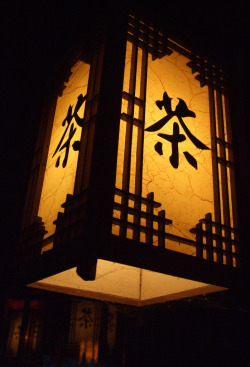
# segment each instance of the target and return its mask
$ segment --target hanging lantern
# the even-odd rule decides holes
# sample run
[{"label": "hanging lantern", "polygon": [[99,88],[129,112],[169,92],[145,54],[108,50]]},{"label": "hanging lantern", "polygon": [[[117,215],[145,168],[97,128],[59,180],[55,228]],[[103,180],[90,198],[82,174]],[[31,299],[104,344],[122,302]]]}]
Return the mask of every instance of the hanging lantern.
[{"label": "hanging lantern", "polygon": [[20,269],[26,266],[26,273],[21,279],[35,287],[89,297],[131,304],[140,305],[226,289],[235,281],[239,272],[239,252],[232,143],[227,93],[222,71],[203,58],[170,39],[154,27],[130,15],[128,24],[114,19],[104,41],[73,62],[63,89],[45,111],[41,126],[26,204],[18,262]]}]

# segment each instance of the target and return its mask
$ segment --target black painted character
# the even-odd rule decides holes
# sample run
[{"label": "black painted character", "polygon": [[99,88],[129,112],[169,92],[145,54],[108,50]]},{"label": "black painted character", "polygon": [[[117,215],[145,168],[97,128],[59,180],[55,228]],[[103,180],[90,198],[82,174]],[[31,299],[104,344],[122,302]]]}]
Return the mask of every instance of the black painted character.
[{"label": "black painted character", "polygon": [[[73,126],[75,125],[72,121],[74,117],[75,121],[79,127],[83,127],[84,123],[84,118],[80,118],[78,115],[78,112],[82,105],[86,100],[86,94],[84,97],[80,94],[77,101],[75,108],[73,113],[73,107],[70,105],[68,109],[67,115],[63,121],[62,124],[63,127],[67,122],[67,124],[66,128],[58,145],[53,155],[53,158],[58,151],[61,152],[64,148],[65,150],[65,154],[64,159],[62,164],[63,168],[65,168],[67,164],[70,146],[71,141],[75,133],[77,128]],[[80,141],[76,140],[72,145],[74,151],[79,151],[80,147]],[[63,142],[65,137],[68,131],[69,127],[71,127],[70,128],[67,139],[63,145]],[[55,166],[58,167],[60,163],[60,155],[57,159],[56,164]]]},{"label": "black painted character", "polygon": [[[168,97],[167,93],[164,92],[162,101],[156,101],[157,107],[162,110],[163,106],[167,114],[167,115],[152,125],[144,130],[152,132],[160,130],[172,117],[176,116],[178,119],[184,131],[193,144],[198,148],[204,150],[208,150],[210,149],[194,136],[189,130],[184,122],[182,118],[189,117],[197,117],[193,111],[189,110],[186,104],[182,99],[178,98],[179,102],[176,107],[175,111],[172,110],[171,103],[172,98]],[[174,168],[178,168],[179,164],[179,159],[178,144],[186,140],[185,134],[179,134],[179,125],[175,122],[173,126],[173,135],[159,133],[158,136],[168,141],[172,144],[172,154],[169,159],[171,164]],[[186,158],[190,165],[197,169],[197,162],[195,158],[189,153],[185,150],[184,154]],[[155,144],[155,149],[158,154],[163,155],[162,145],[161,141]]]},{"label": "black painted character", "polygon": [[91,326],[92,326],[93,321],[92,316],[91,317],[92,312],[89,308],[85,308],[85,307],[81,310],[82,316],[76,320],[80,321],[80,327],[84,326],[85,330],[86,329]]}]

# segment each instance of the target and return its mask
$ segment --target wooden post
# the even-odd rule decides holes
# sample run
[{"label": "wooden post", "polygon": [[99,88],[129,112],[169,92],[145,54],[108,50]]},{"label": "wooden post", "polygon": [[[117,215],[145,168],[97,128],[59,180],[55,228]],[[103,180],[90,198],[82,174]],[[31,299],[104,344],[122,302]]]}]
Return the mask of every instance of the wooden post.
[{"label": "wooden post", "polygon": [[207,249],[206,247],[207,260],[209,260],[213,261],[213,247],[212,230],[212,217],[211,213],[207,213],[205,216],[206,222],[205,221],[206,237],[206,241]]},{"label": "wooden post", "polygon": [[146,211],[148,214],[146,220],[147,233],[146,234],[146,243],[151,244],[153,243],[153,219],[154,201],[154,193],[152,192],[147,195],[147,200]]},{"label": "wooden post", "polygon": [[160,210],[158,214],[159,219],[158,222],[158,246],[162,248],[165,248],[165,210]]}]

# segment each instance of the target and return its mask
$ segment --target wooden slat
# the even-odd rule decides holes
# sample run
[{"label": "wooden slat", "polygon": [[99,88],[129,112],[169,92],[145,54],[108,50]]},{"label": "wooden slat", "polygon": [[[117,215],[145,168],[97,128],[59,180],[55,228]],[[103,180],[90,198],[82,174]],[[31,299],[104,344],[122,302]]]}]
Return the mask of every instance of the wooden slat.
[{"label": "wooden slat", "polygon": [[146,219],[146,227],[148,231],[147,230],[146,237],[146,243],[151,244],[153,243],[153,217],[152,217],[154,209],[153,203],[154,199],[154,193],[152,192],[147,195],[148,202],[146,208],[147,213],[149,214]]},{"label": "wooden slat", "polygon": [[[128,192],[128,191],[123,190],[116,188],[115,190],[115,194],[122,197],[125,196],[126,196],[131,200],[138,200],[139,198],[139,196]],[[148,198],[141,197],[142,203],[146,205],[148,205],[147,204],[149,200]],[[153,201],[154,208],[157,208],[161,206],[161,203],[157,202],[158,201]]]},{"label": "wooden slat", "polygon": [[[231,220],[234,228],[238,228],[238,215],[237,211],[236,190],[235,181],[234,162],[233,151],[232,149],[228,149],[228,158],[232,165],[229,168],[229,175],[228,175],[230,182],[230,188],[229,195],[231,199],[232,211],[232,216]],[[232,137],[231,124],[230,117],[229,102],[227,96],[224,96],[225,110],[226,125],[228,140],[228,144],[232,145]],[[240,251],[239,250],[239,246],[235,246],[235,252],[236,252],[238,256],[236,256],[236,267],[239,267],[240,265],[239,255]],[[234,237],[237,241],[239,240],[237,231],[234,233]]]},{"label": "wooden slat", "polygon": [[[216,137],[216,124],[215,109],[214,92],[213,88],[209,87],[209,98],[210,120],[211,143],[212,153],[212,161],[213,181],[214,201],[214,205],[215,223],[221,223],[221,216],[220,195],[219,179],[218,166],[218,161],[217,163],[218,155]],[[218,225],[216,228],[216,233],[218,237],[216,241],[216,248],[219,250],[223,247],[220,239],[221,233],[221,229]],[[222,263],[223,261],[222,253],[219,251],[217,251],[217,262]]]},{"label": "wooden slat", "polygon": [[[123,98],[128,101],[130,101],[128,102],[132,101],[133,97],[133,95],[125,91],[123,91],[122,94],[122,98]],[[136,97],[134,97],[135,104],[139,106],[143,106],[144,104],[144,100],[140,98]]]},{"label": "wooden slat", "polygon": [[[136,214],[140,214],[140,217],[145,219],[148,217],[148,213],[142,210],[135,208],[128,207],[128,214],[134,215]],[[114,209],[121,211],[125,209],[125,206],[122,204],[118,203],[114,203]],[[159,221],[159,216],[154,214],[151,214],[152,219],[157,222]],[[164,217],[164,224],[171,224],[172,222],[173,221]],[[163,221],[163,218],[161,218],[160,221]],[[159,211],[158,215],[160,213]]]},{"label": "wooden slat", "polygon": [[159,229],[158,238],[158,246],[162,248],[165,248],[165,226],[166,222],[165,215],[165,210],[160,210],[158,214],[159,219],[158,220],[158,231]]},{"label": "wooden slat", "polygon": [[206,235],[206,242],[207,248],[206,252],[207,256],[207,260],[209,260],[213,261],[213,247],[212,230],[212,225],[211,220],[212,222],[212,217],[211,213],[209,213],[205,215],[206,223],[205,225],[207,234]]},{"label": "wooden slat", "polygon": [[101,69],[102,60],[103,56],[101,51],[99,50],[92,55],[91,65],[90,68],[86,102],[84,115],[85,123],[83,130],[81,134],[81,144],[78,158],[76,174],[75,180],[74,193],[79,194],[82,189],[84,190],[88,185],[89,175],[89,171],[90,167],[86,168],[86,163],[89,158],[89,149],[90,141],[89,137],[91,133],[90,132],[91,127],[93,120],[91,119],[92,115],[93,107],[93,101],[96,79],[97,69]]},{"label": "wooden slat", "polygon": [[197,231],[196,232],[196,243],[197,241],[196,250],[196,257],[203,259],[203,236],[201,232],[202,228],[202,223],[198,223],[196,226]]},{"label": "wooden slat", "polygon": [[[142,123],[137,123],[138,129],[137,139],[136,158],[135,186],[135,194],[139,196],[139,200],[135,202],[135,209],[141,209],[142,182],[143,166],[143,157],[144,135],[145,118],[146,102],[146,92],[147,70],[148,52],[147,49],[142,51],[141,77],[140,84],[140,99],[142,102],[139,107],[139,120]],[[140,224],[141,216],[139,211],[139,215],[134,217],[135,223]],[[133,238],[137,240],[140,238],[140,232],[138,229]],[[133,102],[136,103],[136,98]]]},{"label": "wooden slat", "polygon": [[[219,145],[220,157],[223,161],[220,161],[221,173],[221,191],[223,216],[225,225],[230,226],[230,219],[229,200],[228,185],[227,168],[224,162],[226,159],[225,134],[224,127],[223,111],[222,102],[222,97],[221,92],[217,91],[216,95],[217,109],[218,132],[221,142]],[[232,265],[232,256],[228,255],[226,257],[226,265]],[[232,248],[230,242],[226,242],[226,249],[228,253],[232,252]],[[230,230],[226,228],[225,231],[225,237],[229,239],[231,238],[231,234]]]},{"label": "wooden slat", "polygon": [[[132,96],[132,98],[128,104],[128,114],[129,118],[127,122],[126,129],[124,157],[123,171],[122,188],[125,191],[129,191],[130,182],[131,160],[131,155],[133,128],[134,103],[135,101],[136,78],[137,70],[138,45],[134,43],[132,45],[131,66],[130,73],[129,92]],[[121,213],[121,218],[125,224],[126,223],[128,212],[127,214],[128,200],[128,196],[122,196],[122,204],[126,207]],[[125,237],[126,235],[126,226],[120,226],[120,236]]]}]

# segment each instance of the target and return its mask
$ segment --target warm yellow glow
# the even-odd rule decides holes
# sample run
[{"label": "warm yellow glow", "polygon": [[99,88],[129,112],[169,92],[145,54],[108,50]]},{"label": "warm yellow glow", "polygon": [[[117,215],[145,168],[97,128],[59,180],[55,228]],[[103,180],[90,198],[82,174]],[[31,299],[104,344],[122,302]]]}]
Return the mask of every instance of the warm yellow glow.
[{"label": "warm yellow glow", "polygon": [[[58,212],[63,210],[60,206],[65,202],[67,194],[72,194],[74,189],[75,176],[78,157],[78,151],[73,149],[73,145],[75,141],[80,141],[82,129],[76,122],[74,116],[58,151],[54,156],[54,154],[67,127],[67,121],[63,127],[62,124],[67,115],[69,107],[72,106],[73,113],[80,94],[84,97],[87,92],[88,79],[90,66],[79,60],[71,70],[72,73],[68,81],[61,97],[58,97],[50,143],[47,162],[38,214],[42,219],[45,224],[45,228],[48,232],[47,236],[52,235],[55,231],[55,226],[53,222],[57,217]],[[67,148],[62,148],[69,138],[70,130],[72,135],[75,128],[77,129],[69,143],[69,151],[67,163],[63,168],[63,163],[66,153]],[[85,101],[81,106],[77,113],[80,118],[84,117]],[[60,155],[60,161],[57,168],[56,163]]]},{"label": "warm yellow glow", "polygon": [[141,269],[127,265],[115,263],[103,260],[98,260],[96,279],[90,282],[82,280],[76,273],[75,268],[62,272],[33,284],[31,286],[82,296],[130,304],[136,304],[151,303],[186,297],[199,294],[204,294],[224,289],[223,288],[209,285],[204,283],[198,282],[163,274]]},{"label": "warm yellow glow", "polygon": [[121,188],[122,188],[122,178],[124,159],[125,143],[126,129],[126,125],[125,121],[121,120],[120,121],[119,139],[118,146],[117,159],[116,178],[116,187]]},{"label": "warm yellow glow", "polygon": [[[118,236],[122,233],[127,238],[136,240],[191,255],[196,255],[196,243],[192,245],[185,243],[184,239],[195,240],[195,234],[189,232],[208,213],[214,214],[211,142],[208,87],[201,88],[187,64],[190,60],[175,51],[170,55],[153,61],[150,54],[146,63],[146,51],[138,48],[138,53],[129,41],[127,45],[119,139],[116,178],[117,191],[115,197],[114,222],[111,233]],[[212,292],[224,289],[212,285],[98,259],[96,279],[90,282],[82,280],[76,273],[76,269],[71,269],[39,281],[31,286],[82,296],[129,304],[142,305]],[[64,92],[65,105],[57,118],[57,107],[41,201],[38,215],[42,217],[49,235],[54,233],[54,222],[68,193],[73,193],[76,166],[78,153],[71,149],[67,167],[55,167],[56,157],[52,157],[63,131],[61,124],[69,105],[74,105],[80,90],[84,96],[87,89],[89,66],[79,62],[73,70],[72,78]],[[153,191],[155,200],[161,205],[154,209],[154,214],[165,209],[166,218],[172,220],[172,224],[163,224],[159,221],[152,223],[152,231],[139,228],[138,224],[147,228],[150,218],[149,201],[135,199],[141,196],[145,198]],[[79,327],[77,334],[79,349],[79,359],[89,356],[98,346],[90,345],[89,339],[85,337]],[[144,115],[145,111],[145,129],[147,129],[168,115],[167,111],[161,105],[165,92],[171,100],[170,110],[173,114],[169,120],[158,129],[148,131],[143,129]],[[174,148],[168,138],[172,139],[176,126],[183,139],[177,144],[178,156],[177,165],[170,160]],[[182,100],[192,114],[182,116],[183,123],[174,113]],[[153,231],[163,232],[161,226],[165,226],[165,232],[179,237],[170,239],[163,233],[163,239]],[[189,137],[192,136],[199,140],[207,149],[198,148]],[[134,68],[132,56],[137,53],[137,64]],[[129,197],[122,196],[125,190],[134,195]],[[129,210],[125,215],[122,208],[128,205]],[[141,173],[140,160],[143,151],[143,164]],[[145,83],[145,65],[147,65],[147,83]],[[161,144],[161,149],[156,149],[157,143]],[[204,259],[208,255],[204,249]],[[138,183],[141,177],[142,187]]]},{"label": "warm yellow glow", "polygon": [[[195,234],[190,233],[190,229],[195,227],[198,222],[208,213],[214,213],[210,121],[208,86],[200,88],[200,83],[192,73],[190,68],[186,65],[190,60],[177,52],[173,51],[171,55],[153,61],[152,56],[148,55],[147,71],[145,121],[145,130],[168,115],[163,106],[159,108],[159,101],[163,100],[164,91],[171,100],[171,110],[174,111],[182,99],[186,104],[193,116],[182,117],[183,122],[192,135],[205,145],[208,149],[200,149],[191,140],[177,116],[171,118],[156,131],[144,131],[143,156],[142,196],[146,197],[150,192],[154,192],[154,200],[162,204],[154,213],[160,210],[165,210],[167,218],[172,219],[172,224],[165,227],[166,232],[195,241]],[[129,116],[139,120],[143,120],[143,104],[138,100],[133,101],[128,95],[123,95],[122,106],[122,116],[120,124],[116,180],[116,187],[120,189],[127,189],[124,184],[125,137],[132,121]],[[133,45],[128,41],[127,46],[123,90],[131,95],[135,92],[137,98],[144,99],[142,65],[144,56],[142,49],[138,48],[136,72],[133,68]],[[139,130],[134,119],[132,131],[131,146],[129,193],[136,193],[135,185],[136,169],[136,160],[138,155],[139,145],[137,145]],[[158,134],[164,134],[169,137],[173,136],[173,128],[178,125],[179,132],[185,140],[178,143],[178,167],[174,167],[170,161],[172,153],[172,143]],[[196,255],[196,249],[192,246],[166,239],[165,244],[166,248],[192,255]],[[119,235],[119,224],[113,223],[112,234]],[[160,155],[155,148],[155,144],[160,144],[162,151]],[[132,238],[133,230],[127,229],[127,238]],[[142,242],[146,242],[145,235],[141,232],[140,237]],[[113,216],[119,219],[120,213],[116,209]],[[158,239],[154,236],[153,241],[154,245],[158,245]],[[191,161],[196,161],[194,165],[190,165],[190,156],[192,156]],[[135,72],[136,76],[134,85],[132,81]],[[133,222],[132,216],[128,221]]]},{"label": "warm yellow glow", "polygon": [[[145,131],[143,173],[143,195],[146,196],[151,191],[155,193],[155,200],[162,204],[161,209],[166,209],[166,216],[174,222],[167,228],[171,233],[188,238],[194,238],[190,231],[208,212],[213,213],[213,189],[212,174],[211,151],[198,149],[190,140],[180,125],[178,119],[175,115],[168,123],[156,132]],[[196,117],[184,117],[183,120],[193,135],[211,149],[208,89],[205,85],[202,89],[186,63],[190,60],[174,51],[173,54],[154,61],[149,56],[148,65],[148,71],[146,105],[146,128],[167,115],[163,107],[160,111],[155,102],[162,99],[165,91],[172,100],[172,104],[178,105],[178,98],[183,99],[191,111],[195,112]],[[180,134],[186,135],[186,140],[178,144],[179,156],[179,168],[174,168],[168,159],[172,153],[172,147],[170,142],[158,136],[158,133],[173,135],[173,126],[175,122],[179,124]],[[197,159],[198,170],[189,164],[184,155],[185,150]],[[159,155],[153,148],[158,141],[162,143],[163,155]],[[188,252],[187,246],[184,252]]]}]

